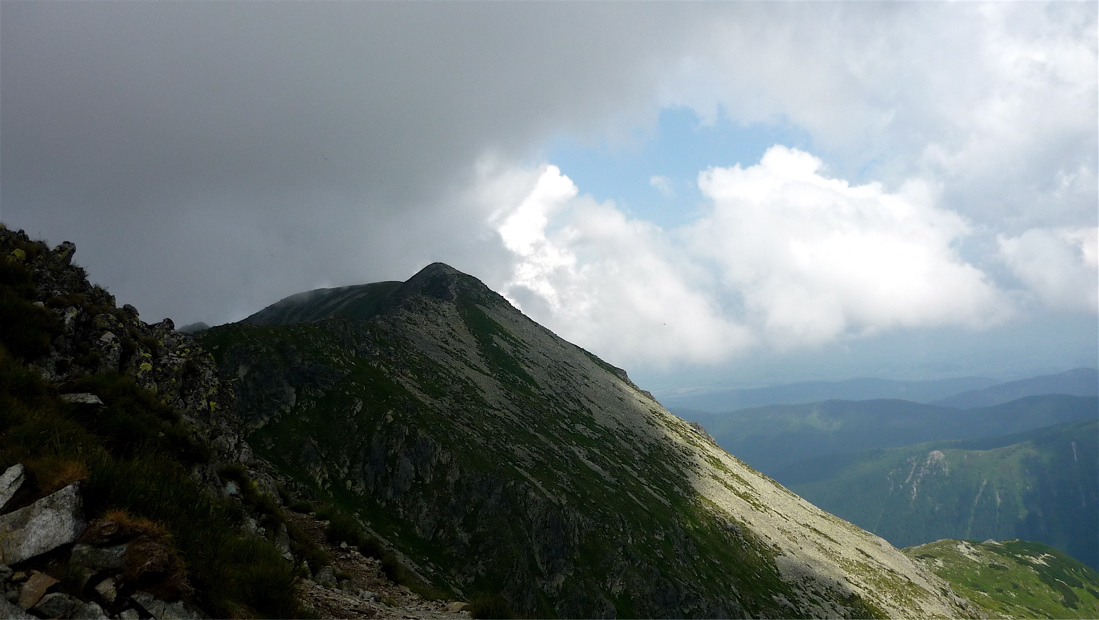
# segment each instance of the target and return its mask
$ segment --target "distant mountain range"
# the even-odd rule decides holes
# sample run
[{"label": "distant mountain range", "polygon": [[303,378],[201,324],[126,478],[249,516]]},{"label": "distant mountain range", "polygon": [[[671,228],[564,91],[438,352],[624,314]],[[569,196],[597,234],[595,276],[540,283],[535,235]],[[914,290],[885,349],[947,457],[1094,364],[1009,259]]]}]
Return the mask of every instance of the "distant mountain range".
[{"label": "distant mountain range", "polygon": [[784,485],[815,504],[903,547],[946,538],[1007,540],[1019,537],[1052,545],[1095,568],[1099,568],[1099,420],[1093,417],[1005,436],[965,441],[931,442],[908,447],[823,456],[796,463],[776,476]]},{"label": "distant mountain range", "polygon": [[816,381],[747,389],[733,389],[684,394],[668,393],[660,395],[660,400],[673,411],[694,410],[716,413],[779,404],[798,404],[839,400],[899,399],[920,403],[928,403],[960,408],[967,408],[999,404],[1027,396],[1054,394],[1085,396],[1099,396],[1099,371],[1093,368],[1079,368],[1062,373],[1036,377],[1004,383],[993,379],[980,377],[964,377],[925,381],[903,381],[873,378],[861,378],[842,381]]},{"label": "distant mountain range", "polygon": [[[1094,567],[1099,567],[1099,479],[1098,429],[1099,399],[1095,396],[1099,372],[1084,368],[1062,373],[999,384],[957,394],[930,404],[895,399],[837,400],[799,404],[778,404],[720,413],[674,408],[675,413],[704,426],[720,445],[810,501],[903,547],[944,538],[1025,538],[1053,545]],[[847,382],[838,386],[842,391],[868,382]],[[801,385],[794,393],[806,393]]]},{"label": "distant mountain range", "polygon": [[679,409],[672,410],[687,420],[702,424],[721,446],[764,473],[777,477],[794,464],[812,457],[874,449],[899,447],[929,441],[974,439],[1008,434],[1099,415],[1099,398],[1061,395],[1030,396],[995,406],[964,410],[900,400],[832,401],[805,404],[779,405],[747,409],[721,414]]},{"label": "distant mountain range", "polygon": [[934,402],[934,404],[962,409],[996,405],[1028,396],[1048,394],[1060,394],[1080,396],[1099,396],[1099,370],[1092,368],[1078,368],[1063,373],[1035,377],[991,386],[981,389],[964,392]]}]

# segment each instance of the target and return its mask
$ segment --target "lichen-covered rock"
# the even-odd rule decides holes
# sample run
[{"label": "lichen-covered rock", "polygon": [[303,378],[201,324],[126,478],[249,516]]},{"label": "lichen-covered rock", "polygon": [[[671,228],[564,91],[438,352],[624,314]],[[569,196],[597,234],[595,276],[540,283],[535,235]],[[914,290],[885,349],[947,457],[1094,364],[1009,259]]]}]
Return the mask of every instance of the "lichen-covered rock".
[{"label": "lichen-covered rock", "polygon": [[[85,270],[71,262],[77,247],[68,241],[51,250],[43,243],[30,240],[23,231],[0,230],[0,256],[20,250],[35,287],[34,300],[56,316],[60,330],[48,353],[30,363],[52,383],[61,384],[82,375],[116,371],[133,378],[141,387],[156,393],[162,402],[179,411],[224,461],[238,461],[247,450],[235,421],[232,394],[222,387],[212,358],[189,335],[176,331],[170,318],[155,324],[145,324],[132,306],[116,307],[114,297],[98,286],[89,284]],[[29,254],[23,247],[34,249]]]},{"label": "lichen-covered rock", "polygon": [[85,525],[82,512],[82,502],[79,490],[79,483],[74,483],[28,506],[4,515],[0,516],[0,563],[15,564],[73,542],[83,532]]}]

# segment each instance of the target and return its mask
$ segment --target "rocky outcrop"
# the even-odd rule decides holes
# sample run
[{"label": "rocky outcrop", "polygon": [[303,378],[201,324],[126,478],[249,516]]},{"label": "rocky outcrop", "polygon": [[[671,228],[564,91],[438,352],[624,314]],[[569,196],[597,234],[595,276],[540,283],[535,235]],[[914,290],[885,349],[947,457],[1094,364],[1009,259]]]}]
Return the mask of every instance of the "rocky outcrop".
[{"label": "rocky outcrop", "polygon": [[[222,387],[213,359],[198,346],[192,336],[176,331],[170,318],[150,325],[142,321],[136,308],[128,304],[119,309],[113,296],[101,287],[90,284],[84,270],[71,262],[77,249],[73,243],[65,242],[51,250],[43,243],[30,240],[23,231],[13,231],[0,226],[0,255],[25,267],[30,274],[33,290],[29,297],[33,302],[53,315],[55,328],[45,354],[27,361],[52,383],[60,387],[81,376],[117,372],[132,378],[142,388],[155,393],[162,402],[179,412],[211,448],[225,461],[248,460],[251,452],[241,438],[232,408],[232,394]],[[68,394],[69,402],[93,402],[94,394]]]},{"label": "rocky outcrop", "polygon": [[[0,618],[205,618],[203,612],[179,598],[190,593],[184,569],[163,532],[145,525],[104,517],[86,525],[83,518],[81,484],[74,483],[29,505],[0,515],[0,608]],[[49,565],[66,567],[66,574],[76,579],[75,588],[71,582],[65,591],[60,591],[61,581],[58,577],[33,567],[46,565],[38,560],[48,554],[52,559]],[[5,472],[23,472],[23,465],[16,465]]]}]

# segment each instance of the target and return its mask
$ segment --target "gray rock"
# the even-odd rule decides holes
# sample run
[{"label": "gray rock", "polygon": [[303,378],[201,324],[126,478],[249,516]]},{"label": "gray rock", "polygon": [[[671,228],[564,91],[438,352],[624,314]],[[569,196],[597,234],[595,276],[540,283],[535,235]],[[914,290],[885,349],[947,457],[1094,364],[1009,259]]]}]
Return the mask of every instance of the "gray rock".
[{"label": "gray rock", "polygon": [[103,402],[97,395],[90,393],[72,393],[60,395],[61,400],[68,403],[78,404],[97,405],[101,406],[105,404]]},{"label": "gray rock", "polygon": [[0,511],[2,511],[6,505],[20,488],[25,479],[25,467],[21,463],[9,467],[0,477]]},{"label": "gray rock", "polygon": [[228,480],[225,485],[224,490],[227,495],[233,497],[239,497],[241,493],[240,488],[237,482],[232,480]]},{"label": "gray rock", "polygon": [[123,544],[107,547],[98,547],[85,544],[76,544],[73,548],[70,560],[75,565],[96,569],[121,569],[124,564],[124,557],[129,544]]},{"label": "gray rock", "polygon": [[137,609],[129,608],[119,612],[118,616],[120,620],[140,620],[141,616]]},{"label": "gray rock", "polygon": [[293,556],[290,547],[291,541],[285,524],[280,524],[279,528],[274,541],[276,548],[280,553],[284,559],[292,560]]},{"label": "gray rock", "polygon": [[78,601],[66,594],[58,592],[54,592],[46,595],[31,609],[34,613],[47,618],[58,618],[67,617],[73,614],[77,610],[79,605]]},{"label": "gray rock", "polygon": [[333,567],[331,565],[327,565],[318,570],[313,580],[317,583],[322,585],[326,584],[331,584],[333,585],[337,583]]},{"label": "gray rock", "polygon": [[24,610],[10,602],[5,597],[0,597],[0,618],[3,618],[11,620],[38,620],[33,616],[27,614]]},{"label": "gray rock", "polygon": [[4,564],[0,564],[0,584],[5,583],[12,579],[14,574],[14,570],[10,567]]},{"label": "gray rock", "polygon": [[168,602],[155,598],[151,593],[140,591],[133,595],[132,599],[158,620],[200,620],[208,618],[203,612],[181,601]]},{"label": "gray rock", "polygon": [[75,620],[107,620],[109,617],[100,605],[94,602],[80,603],[76,611],[71,617]]},{"label": "gray rock", "polygon": [[82,517],[82,503],[79,490],[79,483],[74,483],[28,506],[4,515],[0,516],[0,563],[15,564],[73,542],[83,531],[86,525]]}]

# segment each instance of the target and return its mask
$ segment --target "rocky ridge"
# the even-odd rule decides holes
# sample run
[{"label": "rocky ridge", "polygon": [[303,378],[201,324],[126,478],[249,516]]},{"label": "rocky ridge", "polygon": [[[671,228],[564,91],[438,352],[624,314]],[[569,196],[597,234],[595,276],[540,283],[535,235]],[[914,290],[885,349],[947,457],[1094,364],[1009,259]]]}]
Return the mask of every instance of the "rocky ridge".
[{"label": "rocky ridge", "polygon": [[402,549],[422,577],[463,597],[498,593],[520,614],[602,617],[618,615],[687,616],[969,617],[979,613],[945,583],[881,539],[812,506],[717,447],[708,436],[668,412],[617,370],[533,322],[475,279],[437,263],[403,283],[317,291],[287,299],[241,323],[205,331],[201,338],[232,382],[255,449],[302,488],[356,512],[371,531]]},{"label": "rocky ridge", "polygon": [[[196,578],[208,584],[216,571],[231,571],[238,560],[219,560],[215,556],[240,554],[286,565],[269,576],[301,574],[295,589],[351,598],[334,583],[319,584],[347,554],[325,554],[334,549],[293,527],[281,505],[288,496],[278,485],[273,468],[254,456],[243,435],[232,392],[220,381],[214,361],[191,336],[176,331],[170,319],[147,325],[132,306],[118,307],[109,292],[88,282],[86,271],[72,262],[76,247],[68,241],[53,248],[0,225],[0,438],[0,618],[190,618],[284,612],[309,614],[308,607],[244,607],[272,601],[268,594],[253,592],[249,603],[224,593],[216,606],[206,607],[209,597],[195,589]],[[427,609],[448,604],[424,602],[374,571],[369,586],[394,604],[366,601],[366,612],[347,617],[409,617]],[[178,511],[201,520],[220,514],[222,531],[202,530],[204,523],[168,524],[157,520]],[[180,538],[197,537],[198,545],[190,545],[190,566],[183,559]],[[175,475],[159,486],[156,477]],[[217,534],[203,549],[203,537]],[[277,579],[265,585],[277,590]]]}]

